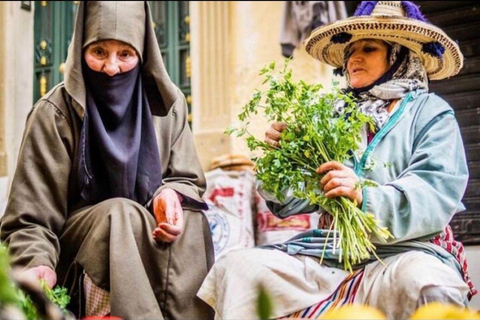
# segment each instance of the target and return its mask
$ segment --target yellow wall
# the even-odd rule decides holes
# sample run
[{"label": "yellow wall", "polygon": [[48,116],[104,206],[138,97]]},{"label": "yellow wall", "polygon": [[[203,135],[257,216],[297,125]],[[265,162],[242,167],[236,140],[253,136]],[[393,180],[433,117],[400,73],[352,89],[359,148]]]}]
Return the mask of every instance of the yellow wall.
[{"label": "yellow wall", "polygon": [[[279,41],[284,2],[240,1],[223,2],[219,1],[191,2],[191,32],[192,36],[191,49],[192,63],[193,131],[200,160],[204,169],[207,170],[212,159],[217,156],[227,153],[234,153],[252,156],[245,143],[245,139],[226,136],[223,133],[230,124],[238,124],[237,117],[244,104],[248,102],[256,88],[260,88],[262,79],[258,74],[261,68],[273,61],[282,66],[284,62]],[[321,82],[329,88],[332,80],[332,68],[313,59],[301,47],[294,51],[294,59],[290,65],[293,69],[295,80],[302,79],[310,83]],[[263,117],[259,116],[253,122],[254,134],[262,139],[268,125]]]},{"label": "yellow wall", "polygon": [[[262,77],[258,75],[261,68],[275,60],[277,66],[283,66],[284,58],[281,54],[281,48],[279,40],[283,6],[283,1],[269,2],[254,1],[252,2],[232,2],[230,7],[231,35],[231,64],[232,70],[230,76],[231,93],[230,97],[231,113],[231,123],[238,123],[237,116],[243,106],[251,98],[255,88],[261,88]],[[295,50],[293,59],[290,64],[295,80],[302,79],[310,83],[321,82],[327,87],[331,86],[332,74],[332,68],[314,59],[306,52],[303,47]],[[231,138],[231,152],[243,154],[251,156],[243,138]],[[263,137],[268,125],[263,117],[258,117],[253,121],[252,130],[257,137]]]},{"label": "yellow wall", "polygon": [[33,97],[33,54],[34,13],[33,9],[29,11],[22,9],[19,1],[0,1],[0,8],[0,86],[0,216],[3,215],[9,188],[16,166],[18,153],[28,112],[31,110]]},{"label": "yellow wall", "polygon": [[[6,176],[7,172],[7,163],[5,145],[5,105],[4,98],[6,93],[4,89],[5,86],[4,81],[4,63],[2,59],[0,62],[0,177]],[[0,1],[0,57],[5,57],[5,48],[6,44],[4,35],[5,31],[4,3]]]}]

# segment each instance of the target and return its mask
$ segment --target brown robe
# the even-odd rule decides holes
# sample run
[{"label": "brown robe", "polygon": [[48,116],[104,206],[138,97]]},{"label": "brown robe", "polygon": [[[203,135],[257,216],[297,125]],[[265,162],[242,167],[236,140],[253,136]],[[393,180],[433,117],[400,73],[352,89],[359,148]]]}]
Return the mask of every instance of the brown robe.
[{"label": "brown robe", "polygon": [[[85,108],[85,88],[81,67],[85,2],[80,2],[75,28],[66,64],[65,81],[54,88],[36,103],[28,117],[19,154],[18,162],[0,232],[1,241],[8,243],[13,264],[27,268],[43,265],[56,270],[60,285],[78,281],[79,270],[84,269],[96,285],[110,292],[111,314],[127,319],[200,319],[213,317],[212,310],[195,295],[213,262],[213,249],[208,222],[199,207],[206,182],[196,152],[191,131],[187,122],[187,106],[183,94],[171,81],[164,67],[152,27],[148,3],[109,2],[111,6],[103,4],[97,9],[98,14],[88,19],[92,24],[101,23],[109,28],[99,29],[98,39],[117,39],[131,44],[135,47],[142,42],[142,75],[153,116],[161,162],[163,185],[156,191],[154,198],[163,188],[171,188],[193,200],[184,205],[185,225],[182,235],[172,244],[156,244],[151,236],[156,223],[148,203],[145,207],[128,199],[113,198],[92,206],[78,208],[79,197],[73,159],[77,151]],[[144,42],[139,40],[132,23],[146,23]],[[139,21],[135,10],[145,10],[146,21]],[[113,5],[116,15],[108,14]]]}]

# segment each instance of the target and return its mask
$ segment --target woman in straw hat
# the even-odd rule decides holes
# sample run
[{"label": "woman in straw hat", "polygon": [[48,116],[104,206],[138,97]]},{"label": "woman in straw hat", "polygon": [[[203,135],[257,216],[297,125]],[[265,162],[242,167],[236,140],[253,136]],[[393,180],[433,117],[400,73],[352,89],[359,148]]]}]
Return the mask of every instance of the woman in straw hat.
[{"label": "woman in straw hat", "polygon": [[208,223],[202,211],[206,206],[201,196],[205,188],[205,178],[197,158],[192,136],[187,121],[187,107],[183,94],[171,81],[164,66],[153,28],[148,2],[88,2],[79,3],[75,28],[66,63],[65,81],[54,88],[37,102],[28,118],[10,195],[1,227],[1,240],[8,244],[14,265],[26,268],[27,272],[45,280],[49,286],[72,284],[70,293],[86,299],[86,305],[80,306],[79,316],[102,316],[109,314],[127,319],[200,319],[213,317],[211,308],[194,296],[213,261],[213,247]]},{"label": "woman in straw hat", "polygon": [[[468,275],[464,247],[454,240],[449,223],[454,214],[464,210],[461,200],[467,184],[468,172],[461,135],[452,109],[446,102],[428,90],[429,80],[437,80],[456,75],[462,66],[462,55],[455,43],[439,29],[427,23],[417,7],[409,1],[367,1],[361,3],[354,16],[316,29],[306,41],[306,49],[314,57],[335,67],[346,76],[348,91],[354,95],[361,110],[375,119],[376,133],[364,130],[361,157],[350,163],[327,162],[316,170],[325,176],[319,181],[327,197],[344,196],[356,201],[363,211],[371,213],[389,229],[394,237],[386,244],[377,244],[377,253],[383,260],[384,265],[373,258],[356,267],[353,275],[343,270],[335,257],[325,259],[322,266],[318,262],[323,250],[324,241],[315,241],[319,236],[315,229],[284,243],[272,247],[276,250],[255,249],[232,252],[215,263],[200,290],[199,296],[215,308],[221,319],[255,317],[256,286],[261,282],[273,298],[273,317],[285,316],[315,318],[330,309],[349,303],[369,304],[380,309],[390,318],[406,319],[421,305],[434,300],[464,306],[476,291]],[[281,201],[259,189],[271,209],[279,218],[319,209],[289,195]],[[266,142],[277,146],[281,131],[289,124],[275,122],[266,132]],[[378,181],[379,187],[354,188],[360,178]],[[319,228],[326,229],[330,226],[329,215],[324,213]],[[391,163],[386,169],[382,163]]]}]

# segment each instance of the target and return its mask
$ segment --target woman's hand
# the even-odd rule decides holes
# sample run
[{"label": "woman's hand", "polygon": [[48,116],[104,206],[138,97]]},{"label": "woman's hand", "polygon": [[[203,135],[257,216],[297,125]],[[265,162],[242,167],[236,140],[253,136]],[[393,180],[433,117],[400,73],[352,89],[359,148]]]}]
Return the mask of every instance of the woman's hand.
[{"label": "woman's hand", "polygon": [[153,237],[155,241],[165,242],[170,243],[176,240],[183,230],[183,210],[181,206],[182,196],[172,189],[166,188],[154,199],[154,214],[158,225],[153,232]]},{"label": "woman's hand", "polygon": [[274,122],[274,123],[270,125],[265,134],[265,138],[264,141],[269,144],[275,147],[279,147],[279,141],[281,137],[281,132],[287,128],[287,127],[286,123],[282,122]]},{"label": "woman's hand", "polygon": [[321,174],[327,172],[324,177],[320,180],[321,186],[326,197],[331,198],[342,196],[348,197],[353,201],[357,201],[357,206],[361,207],[363,201],[363,197],[361,188],[356,188],[356,184],[360,181],[352,169],[336,161],[331,161],[321,165],[316,171],[316,172]]},{"label": "woman's hand", "polygon": [[57,276],[54,270],[53,271],[50,267],[44,266],[38,266],[26,270],[24,274],[28,277],[32,277],[39,280],[44,279],[49,288],[54,288],[52,287],[56,284],[57,278]]}]

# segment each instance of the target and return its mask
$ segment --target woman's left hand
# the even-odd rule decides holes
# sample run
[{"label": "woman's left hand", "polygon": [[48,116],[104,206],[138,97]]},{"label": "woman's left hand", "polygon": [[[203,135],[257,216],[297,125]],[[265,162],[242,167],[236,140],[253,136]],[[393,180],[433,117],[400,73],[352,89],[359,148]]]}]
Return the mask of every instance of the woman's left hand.
[{"label": "woman's left hand", "polygon": [[331,198],[342,196],[348,197],[353,201],[357,201],[357,206],[360,207],[363,201],[363,197],[361,188],[356,187],[357,183],[360,181],[352,169],[336,161],[331,161],[321,165],[316,171],[318,174],[326,173],[324,177],[320,181],[321,186],[326,197]]},{"label": "woman's left hand", "polygon": [[154,212],[158,227],[153,231],[153,237],[155,241],[165,242],[170,243],[176,240],[183,230],[183,210],[181,206],[181,195],[176,192],[172,189],[166,188],[154,199]]}]

